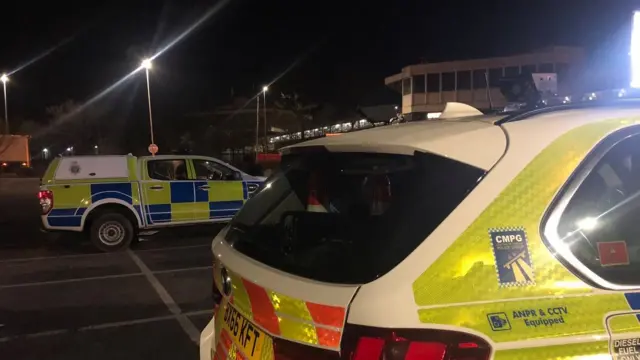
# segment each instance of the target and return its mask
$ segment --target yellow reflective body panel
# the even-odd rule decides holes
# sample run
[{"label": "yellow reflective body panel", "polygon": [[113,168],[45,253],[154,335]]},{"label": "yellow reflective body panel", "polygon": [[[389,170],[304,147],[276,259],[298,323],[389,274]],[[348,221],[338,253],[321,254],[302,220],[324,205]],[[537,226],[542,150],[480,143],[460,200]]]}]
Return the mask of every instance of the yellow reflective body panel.
[{"label": "yellow reflective body panel", "polygon": [[54,179],[54,175],[59,164],[60,160],[61,159],[57,157],[52,160],[43,176],[41,181],[41,185],[48,185],[53,183]]},{"label": "yellow reflective body panel", "polygon": [[129,207],[137,214],[138,218],[142,219],[142,213],[139,190],[137,182],[116,182],[109,181],[105,182],[85,183],[72,182],[50,185],[45,187],[53,193],[53,208],[46,216],[47,223],[50,227],[75,228],[81,227],[83,217],[89,208],[94,204],[100,201],[112,202],[116,201]]},{"label": "yellow reflective body panel", "polygon": [[[592,148],[607,135],[616,130],[634,124],[639,121],[615,119],[584,125],[562,135],[535,157],[442,255],[413,282],[414,300],[419,307],[418,315],[421,322],[457,326],[472,329],[485,334],[495,342],[538,340],[569,336],[606,335],[604,320],[609,311],[630,311],[624,293],[595,291],[570,272],[554,257],[542,241],[539,231],[542,216],[560,188]],[[501,287],[499,283],[489,230],[498,228],[525,228],[534,276],[533,285]],[[563,359],[580,355],[597,354],[607,350],[607,342],[585,344],[496,352],[496,359]],[[610,322],[611,330],[619,333],[640,331],[640,322],[633,316],[621,316]]]},{"label": "yellow reflective body panel", "polygon": [[128,174],[129,172],[128,177],[129,181],[135,181],[139,180],[138,176],[137,165],[138,161],[136,157],[132,156],[129,156],[127,160]]},{"label": "yellow reflective body panel", "polygon": [[54,209],[62,209],[88,207],[91,202],[91,189],[89,184],[74,184],[72,185],[53,185],[48,188],[53,192],[54,200]]}]

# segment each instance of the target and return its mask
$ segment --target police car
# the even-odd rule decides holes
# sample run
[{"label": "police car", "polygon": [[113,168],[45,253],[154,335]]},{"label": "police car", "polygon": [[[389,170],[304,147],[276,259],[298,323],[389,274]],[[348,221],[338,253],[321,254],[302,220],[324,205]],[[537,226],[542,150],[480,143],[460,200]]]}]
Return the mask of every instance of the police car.
[{"label": "police car", "polygon": [[42,179],[39,195],[43,228],[47,231],[87,232],[94,245],[105,252],[126,249],[142,230],[155,230],[168,226],[197,224],[229,221],[263,182],[264,178],[251,176],[230,165],[213,158],[198,156],[165,155],[161,156],[136,157],[130,155],[114,156],[76,156],[54,158]]},{"label": "police car", "polygon": [[510,114],[479,115],[467,107],[466,116],[451,118],[445,109],[440,120],[411,122],[318,139],[284,149],[281,171],[273,175],[255,196],[217,236],[212,243],[215,310],[214,317],[201,334],[200,359],[348,359],[352,360],[477,359],[638,359],[640,351],[640,101],[632,99],[599,103],[595,101],[523,110]]}]

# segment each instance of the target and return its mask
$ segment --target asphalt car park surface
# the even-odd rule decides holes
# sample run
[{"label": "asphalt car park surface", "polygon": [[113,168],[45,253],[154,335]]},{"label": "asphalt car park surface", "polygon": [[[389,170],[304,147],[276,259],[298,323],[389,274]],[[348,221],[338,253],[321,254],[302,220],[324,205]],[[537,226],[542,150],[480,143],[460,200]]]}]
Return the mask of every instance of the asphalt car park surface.
[{"label": "asphalt car park surface", "polygon": [[175,228],[144,239],[129,251],[109,254],[100,253],[78,237],[61,234],[42,234],[39,229],[39,210],[36,197],[37,179],[0,179],[0,359],[198,359],[197,344],[199,333],[212,317],[211,239],[221,227]]}]

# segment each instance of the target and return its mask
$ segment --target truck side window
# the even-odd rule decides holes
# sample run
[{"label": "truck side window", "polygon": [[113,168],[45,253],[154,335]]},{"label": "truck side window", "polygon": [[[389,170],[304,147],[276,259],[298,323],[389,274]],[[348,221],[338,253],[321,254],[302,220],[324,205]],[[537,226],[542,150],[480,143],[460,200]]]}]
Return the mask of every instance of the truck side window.
[{"label": "truck side window", "polygon": [[168,160],[151,160],[147,161],[147,168],[150,179],[167,181],[182,180],[188,180],[185,160],[177,159],[170,159]]},{"label": "truck side window", "polygon": [[626,285],[640,285],[640,134],[634,134],[621,139],[600,152],[601,159],[594,161],[585,177],[575,177],[582,180],[567,203],[557,223],[554,239],[545,239],[553,245],[553,241],[569,250],[576,260],[588,269],[582,271],[595,281],[599,278],[611,284]]},{"label": "truck side window", "polygon": [[200,160],[195,160],[194,158],[193,163],[197,180],[234,180],[234,171],[227,167],[214,161]]}]

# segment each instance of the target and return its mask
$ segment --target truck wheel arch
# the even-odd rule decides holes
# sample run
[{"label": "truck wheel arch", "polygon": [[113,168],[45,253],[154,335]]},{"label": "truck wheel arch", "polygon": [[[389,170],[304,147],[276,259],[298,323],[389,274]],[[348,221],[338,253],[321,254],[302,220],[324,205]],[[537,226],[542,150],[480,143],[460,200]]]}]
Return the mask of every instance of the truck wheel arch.
[{"label": "truck wheel arch", "polygon": [[134,226],[137,228],[143,228],[143,223],[137,210],[130,204],[122,200],[110,198],[111,199],[104,199],[91,204],[84,213],[82,219],[81,226],[84,231],[86,228],[93,216],[102,211],[111,210],[121,213],[129,218]]}]

